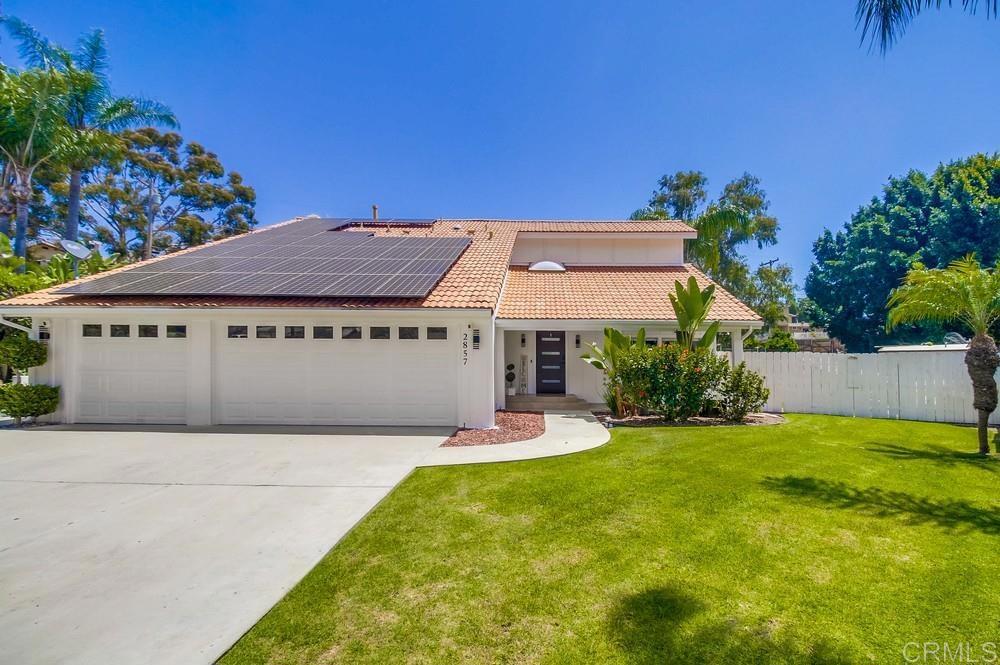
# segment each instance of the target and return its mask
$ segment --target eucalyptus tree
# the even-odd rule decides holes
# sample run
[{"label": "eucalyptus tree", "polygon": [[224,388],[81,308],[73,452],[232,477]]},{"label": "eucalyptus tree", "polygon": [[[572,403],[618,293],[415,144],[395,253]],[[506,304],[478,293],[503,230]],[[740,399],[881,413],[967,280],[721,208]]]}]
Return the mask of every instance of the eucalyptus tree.
[{"label": "eucalyptus tree", "polygon": [[[883,56],[902,35],[910,23],[925,9],[939,9],[945,4],[945,0],[858,0],[856,11],[857,24],[862,30],[862,42],[869,38],[871,47],[877,46]],[[959,0],[963,10],[971,14],[976,14],[981,11],[986,18],[1000,18],[1000,0]],[[952,0],[946,0],[948,7],[954,6]]]},{"label": "eucalyptus tree", "polygon": [[218,156],[197,142],[185,142],[179,134],[172,132],[163,133],[149,127],[122,132],[121,138],[126,143],[120,167],[105,173],[106,178],[94,192],[98,197],[87,204],[98,213],[91,223],[101,238],[115,236],[119,244],[115,251],[121,251],[121,243],[132,244],[133,239],[142,241],[141,255],[145,258],[176,245],[193,246],[220,237],[246,232],[256,224],[255,213],[256,194],[237,171],[226,171]]},{"label": "eucalyptus tree", "polygon": [[[65,108],[67,123],[74,132],[84,134],[95,131],[118,133],[125,129],[143,126],[178,127],[178,122],[172,111],[163,103],[140,97],[116,96],[112,93],[109,75],[109,56],[103,30],[97,29],[83,35],[72,52],[52,44],[28,24],[15,17],[3,17],[3,21],[11,35],[19,43],[19,55],[27,66],[41,68],[55,68],[68,73],[82,73],[86,76],[69,76]],[[67,163],[69,174],[65,236],[72,240],[78,240],[83,173],[95,166],[104,155],[79,152]]]},{"label": "eucalyptus tree", "polygon": [[[889,308],[886,327],[890,329],[901,324],[929,321],[941,323],[961,323],[973,333],[965,358],[968,373],[973,385],[973,405],[978,413],[978,429],[979,453],[989,454],[988,421],[998,402],[998,391],[995,374],[1000,362],[997,346],[989,331],[1000,319],[1000,261],[992,270],[983,268],[971,254],[943,268],[928,269],[917,263],[907,274],[902,285],[893,292],[888,301]],[[996,450],[1000,454],[1000,442]]]}]

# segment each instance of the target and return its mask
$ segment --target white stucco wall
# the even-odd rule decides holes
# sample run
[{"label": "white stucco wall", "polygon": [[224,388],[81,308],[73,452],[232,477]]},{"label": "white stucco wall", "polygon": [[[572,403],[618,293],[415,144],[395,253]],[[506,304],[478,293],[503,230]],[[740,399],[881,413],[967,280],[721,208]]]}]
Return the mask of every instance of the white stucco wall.
[{"label": "white stucco wall", "polygon": [[[568,331],[567,336],[567,392],[573,394],[590,403],[602,403],[603,373],[582,360],[580,356],[588,352],[590,343],[594,343],[601,347],[603,333],[598,331]],[[581,345],[580,349],[575,348],[575,335],[581,335]]]},{"label": "white stucco wall", "polygon": [[[505,357],[506,363],[512,363],[516,366],[514,371],[516,376],[514,386],[518,393],[535,394],[535,331],[525,331],[525,346],[521,348],[521,332],[515,331],[504,331],[505,347]],[[526,382],[526,390],[520,390],[522,372]],[[527,368],[523,372],[521,368]]]},{"label": "white stucco wall", "polygon": [[644,237],[613,236],[602,234],[581,234],[577,236],[536,234],[522,232],[518,234],[510,261],[511,265],[525,265],[542,260],[554,260],[571,266],[606,265],[683,265],[683,238],[659,235]]}]

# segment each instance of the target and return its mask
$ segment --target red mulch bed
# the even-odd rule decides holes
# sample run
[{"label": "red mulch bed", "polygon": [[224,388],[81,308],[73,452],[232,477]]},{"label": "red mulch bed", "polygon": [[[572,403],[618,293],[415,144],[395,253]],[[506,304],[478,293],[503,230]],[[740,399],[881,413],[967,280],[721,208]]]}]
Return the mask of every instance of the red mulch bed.
[{"label": "red mulch bed", "polygon": [[495,417],[496,427],[492,429],[460,429],[443,443],[443,447],[472,446],[509,443],[534,439],[545,432],[544,415],[539,412],[516,412],[500,410],[496,412]]}]

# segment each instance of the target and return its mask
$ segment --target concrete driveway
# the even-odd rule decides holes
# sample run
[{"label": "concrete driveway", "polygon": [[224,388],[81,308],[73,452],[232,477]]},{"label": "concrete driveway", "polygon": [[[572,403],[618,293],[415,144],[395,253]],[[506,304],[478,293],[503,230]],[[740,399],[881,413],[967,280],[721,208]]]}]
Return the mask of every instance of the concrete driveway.
[{"label": "concrete driveway", "polygon": [[213,662],[283,596],[366,513],[441,443],[451,431],[407,428],[349,429],[234,428],[228,431],[103,431],[44,428],[0,433],[0,661],[27,665],[35,663],[195,664]]}]

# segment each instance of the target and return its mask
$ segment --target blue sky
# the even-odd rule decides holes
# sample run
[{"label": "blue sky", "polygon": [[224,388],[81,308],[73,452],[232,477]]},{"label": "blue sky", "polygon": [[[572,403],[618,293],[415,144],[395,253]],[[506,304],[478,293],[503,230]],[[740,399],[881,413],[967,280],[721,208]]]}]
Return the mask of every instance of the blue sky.
[{"label": "blue sky", "polygon": [[[800,283],[811,261],[810,245],[824,227],[839,227],[893,175],[1000,147],[1000,86],[995,71],[1000,58],[1000,23],[950,10],[922,15],[886,59],[858,47],[852,2],[564,2],[258,2],[5,0],[3,9],[30,22],[57,42],[70,43],[87,28],[104,27],[110,44],[116,92],[152,96],[173,106],[186,137],[203,143],[258,190],[258,217],[264,225],[303,213],[361,217],[377,202],[384,217],[622,218],[646,201],[660,175],[680,169],[701,169],[708,175],[713,193],[746,170],[760,177],[782,226],[777,247],[749,253],[754,261],[778,257],[792,264]],[[9,60],[11,46],[4,42],[0,54]]]}]

